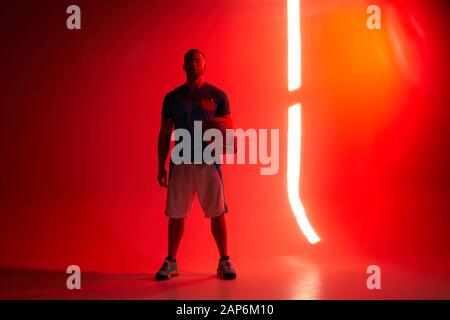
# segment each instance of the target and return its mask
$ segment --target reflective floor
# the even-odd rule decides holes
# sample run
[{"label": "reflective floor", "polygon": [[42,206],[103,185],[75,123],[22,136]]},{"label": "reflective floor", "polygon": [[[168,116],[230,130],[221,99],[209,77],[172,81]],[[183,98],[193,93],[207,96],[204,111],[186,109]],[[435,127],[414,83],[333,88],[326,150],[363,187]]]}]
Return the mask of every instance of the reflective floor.
[{"label": "reflective floor", "polygon": [[238,279],[231,281],[224,281],[216,278],[213,270],[204,270],[199,266],[180,267],[180,276],[161,282],[153,281],[153,274],[118,274],[82,273],[81,282],[82,286],[81,290],[67,290],[66,285],[67,274],[63,272],[2,269],[0,275],[0,299],[7,299],[172,299],[212,299],[216,300],[241,299],[256,299],[260,300],[271,299],[281,300],[300,299],[450,299],[450,277],[429,272],[420,274],[390,265],[381,265],[381,290],[371,290],[367,289],[367,266],[362,263],[353,263],[351,267],[341,266],[330,263],[315,263],[298,257],[289,256],[257,261],[253,260],[251,264],[240,264],[236,260],[235,265],[238,272]]}]

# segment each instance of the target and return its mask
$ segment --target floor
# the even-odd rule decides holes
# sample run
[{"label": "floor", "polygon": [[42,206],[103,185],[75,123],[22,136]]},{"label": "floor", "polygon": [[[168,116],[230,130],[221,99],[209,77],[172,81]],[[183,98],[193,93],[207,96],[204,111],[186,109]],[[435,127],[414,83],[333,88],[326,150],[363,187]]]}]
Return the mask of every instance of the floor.
[{"label": "floor", "polygon": [[262,300],[341,299],[450,299],[450,277],[431,274],[418,274],[405,269],[387,265],[381,266],[381,290],[369,290],[366,283],[369,276],[366,272],[367,265],[357,263],[349,267],[327,263],[317,263],[293,256],[286,256],[260,261],[255,261],[251,264],[237,266],[238,279],[230,281],[223,281],[215,277],[214,270],[199,271],[198,266],[186,269],[180,266],[180,276],[161,282],[153,281],[153,274],[116,274],[82,273],[81,282],[82,290],[67,290],[66,285],[67,274],[63,272],[49,271],[13,270],[0,269],[0,299],[115,299],[188,300],[195,299],[230,300],[249,299]]}]

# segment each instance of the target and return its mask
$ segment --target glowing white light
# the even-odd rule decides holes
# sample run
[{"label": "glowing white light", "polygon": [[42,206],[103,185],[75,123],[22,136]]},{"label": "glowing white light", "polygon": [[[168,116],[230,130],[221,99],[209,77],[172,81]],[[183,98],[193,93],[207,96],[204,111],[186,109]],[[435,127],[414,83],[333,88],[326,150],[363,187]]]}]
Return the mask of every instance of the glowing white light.
[{"label": "glowing white light", "polygon": [[293,91],[301,87],[301,43],[300,20],[300,0],[287,0],[288,33],[288,90]]},{"label": "glowing white light", "polygon": [[[299,195],[301,159],[301,107],[299,103],[289,108],[288,133],[288,147],[287,156],[288,160],[287,167],[287,182],[288,196],[290,204],[299,227],[310,243],[314,244],[321,241],[312,227],[308,219]],[[287,0],[288,34],[288,90],[293,91],[301,88],[301,38],[300,15],[300,0]]]},{"label": "glowing white light", "polygon": [[289,108],[288,112],[289,116],[288,125],[288,147],[287,156],[288,160],[287,167],[287,182],[288,196],[291,207],[301,230],[311,244],[314,244],[320,241],[320,239],[312,227],[308,219],[299,195],[301,159],[301,107],[299,103]]}]

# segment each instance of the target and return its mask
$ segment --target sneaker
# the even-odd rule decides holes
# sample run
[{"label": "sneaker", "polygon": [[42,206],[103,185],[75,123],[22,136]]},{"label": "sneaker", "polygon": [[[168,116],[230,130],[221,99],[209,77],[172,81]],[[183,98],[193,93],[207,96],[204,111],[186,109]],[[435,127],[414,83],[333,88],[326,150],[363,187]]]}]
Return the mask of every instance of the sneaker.
[{"label": "sneaker", "polygon": [[236,273],[232,266],[232,263],[231,263],[229,258],[225,258],[227,259],[220,260],[218,265],[217,272],[218,277],[225,280],[231,280],[236,278]]},{"label": "sneaker", "polygon": [[156,273],[155,278],[155,279],[159,281],[162,280],[166,280],[170,278],[172,276],[177,276],[178,274],[178,269],[176,260],[171,260],[173,259],[166,258],[160,270]]}]

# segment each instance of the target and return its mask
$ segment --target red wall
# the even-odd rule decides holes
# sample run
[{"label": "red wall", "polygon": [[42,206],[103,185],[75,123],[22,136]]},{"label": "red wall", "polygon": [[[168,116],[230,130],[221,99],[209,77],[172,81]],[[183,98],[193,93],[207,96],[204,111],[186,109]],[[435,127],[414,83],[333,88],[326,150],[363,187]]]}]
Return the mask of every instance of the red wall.
[{"label": "red wall", "polygon": [[[166,219],[163,215],[165,192],[156,182],[157,151],[156,146],[162,100],[166,93],[183,82],[182,56],[190,47],[199,47],[208,54],[207,80],[228,92],[236,125],[243,128],[280,128],[280,172],[274,176],[259,176],[259,166],[230,165],[224,168],[226,195],[230,206],[229,225],[231,254],[245,263],[254,255],[308,254],[333,259],[341,253],[350,252],[407,263],[419,260],[435,264],[447,260],[450,222],[449,209],[448,92],[446,82],[449,68],[445,30],[446,11],[437,2],[401,1],[381,1],[383,30],[370,31],[365,27],[367,1],[302,1],[303,88],[300,93],[287,93],[287,38],[285,1],[252,0],[76,1],[82,11],[82,31],[68,31],[65,26],[67,1],[4,1],[0,5],[0,57],[1,167],[0,266],[30,268],[64,268],[69,264],[78,264],[84,269],[103,271],[148,271],[161,261],[166,252]],[[312,223],[323,240],[319,245],[310,246],[297,228],[289,206],[286,189],[286,163],[287,107],[301,100],[303,118],[302,199]],[[208,224],[196,202],[180,250],[180,260],[217,258]],[[392,29],[396,30],[396,39],[389,36]]]}]

